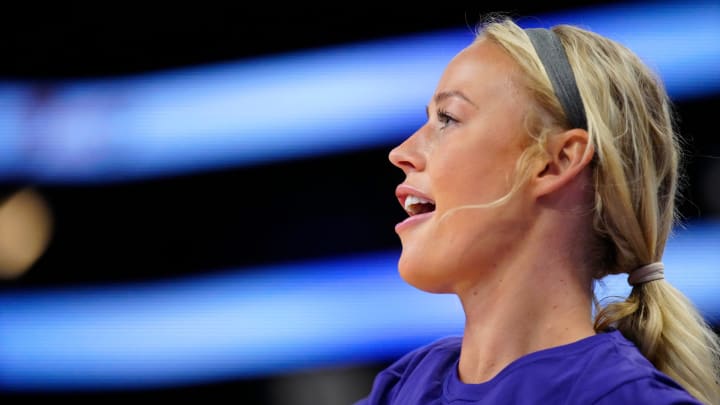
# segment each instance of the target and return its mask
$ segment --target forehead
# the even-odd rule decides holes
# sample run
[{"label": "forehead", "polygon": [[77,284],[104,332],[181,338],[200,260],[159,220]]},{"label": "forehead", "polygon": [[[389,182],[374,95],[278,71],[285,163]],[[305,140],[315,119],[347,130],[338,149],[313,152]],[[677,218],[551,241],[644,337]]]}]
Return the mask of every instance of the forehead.
[{"label": "forehead", "polygon": [[474,42],[459,52],[448,64],[438,84],[437,93],[448,91],[461,91],[475,102],[480,102],[490,95],[498,96],[502,94],[518,94],[518,81],[514,80],[519,73],[519,67],[502,47],[487,39],[481,39]]}]

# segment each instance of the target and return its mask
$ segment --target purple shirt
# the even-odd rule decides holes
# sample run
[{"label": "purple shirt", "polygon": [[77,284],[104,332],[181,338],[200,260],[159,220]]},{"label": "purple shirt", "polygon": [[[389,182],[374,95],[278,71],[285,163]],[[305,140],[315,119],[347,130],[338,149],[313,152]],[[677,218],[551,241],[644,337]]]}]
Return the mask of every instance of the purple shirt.
[{"label": "purple shirt", "polygon": [[514,361],[489,381],[478,384],[466,384],[460,381],[457,372],[462,337],[446,337],[408,353],[376,376],[372,389],[368,397],[358,401],[357,405],[401,404],[405,405],[448,404],[580,404],[584,405],[597,404],[619,405],[626,404],[685,404],[702,405],[672,379],[660,372],[640,353],[638,349],[616,329],[606,333],[598,334],[573,343],[528,354]]}]

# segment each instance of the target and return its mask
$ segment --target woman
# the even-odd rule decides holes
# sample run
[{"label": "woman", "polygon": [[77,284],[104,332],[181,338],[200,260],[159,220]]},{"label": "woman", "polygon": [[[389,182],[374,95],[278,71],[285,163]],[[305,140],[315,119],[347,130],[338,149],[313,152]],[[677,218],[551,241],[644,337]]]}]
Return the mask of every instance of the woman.
[{"label": "woman", "polygon": [[[689,301],[663,278],[662,254],[674,223],[679,153],[669,100],[660,81],[631,51],[611,40],[573,26],[523,30],[510,19],[498,19],[482,25],[475,41],[450,61],[427,108],[428,122],[389,154],[390,161],[405,172],[405,180],[397,189],[397,197],[410,216],[395,227],[403,246],[398,272],[408,284],[428,292],[457,294],[467,317],[463,336],[444,338],[411,352],[380,373],[363,404],[428,404],[432,403],[535,404],[720,404],[718,385],[718,339]],[[626,273],[633,290],[627,300],[600,307],[593,296],[594,281],[610,274]]]}]

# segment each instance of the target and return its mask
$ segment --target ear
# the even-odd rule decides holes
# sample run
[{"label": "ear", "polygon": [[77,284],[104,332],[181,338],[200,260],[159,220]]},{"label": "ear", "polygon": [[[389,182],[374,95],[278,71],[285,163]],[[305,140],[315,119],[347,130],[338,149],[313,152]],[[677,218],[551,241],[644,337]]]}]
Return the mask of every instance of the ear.
[{"label": "ear", "polygon": [[573,129],[558,134],[552,135],[548,142],[546,152],[539,163],[539,167],[533,179],[535,196],[539,197],[550,194],[562,188],[579,177],[592,160],[595,152],[594,147],[589,141],[588,132],[582,129]]}]

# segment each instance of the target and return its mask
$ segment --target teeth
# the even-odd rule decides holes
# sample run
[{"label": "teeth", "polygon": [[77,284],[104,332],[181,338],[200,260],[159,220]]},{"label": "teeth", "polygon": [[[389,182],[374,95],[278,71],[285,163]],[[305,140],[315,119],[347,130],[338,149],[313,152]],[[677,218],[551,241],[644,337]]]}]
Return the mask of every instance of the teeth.
[{"label": "teeth", "polygon": [[412,195],[408,195],[405,200],[404,205],[405,209],[407,210],[411,210],[412,205],[417,204],[433,204],[432,201],[425,199]]}]

